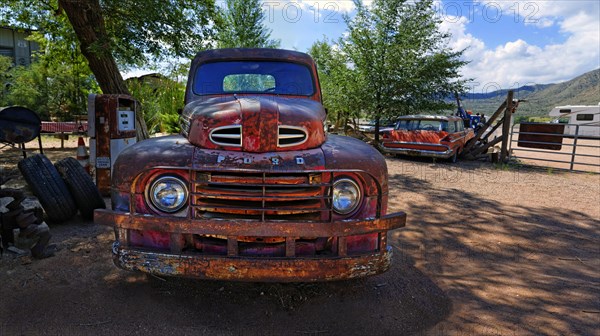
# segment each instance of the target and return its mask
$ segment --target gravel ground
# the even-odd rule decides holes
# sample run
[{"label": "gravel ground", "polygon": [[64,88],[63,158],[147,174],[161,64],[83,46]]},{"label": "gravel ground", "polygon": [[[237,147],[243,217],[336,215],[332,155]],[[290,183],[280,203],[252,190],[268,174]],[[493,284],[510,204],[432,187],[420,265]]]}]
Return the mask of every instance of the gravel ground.
[{"label": "gravel ground", "polygon": [[[481,162],[439,163],[423,160],[387,157],[390,179],[390,211],[406,210],[409,219],[405,228],[391,232],[389,238],[395,254],[392,268],[385,274],[360,280],[317,284],[267,284],[163,279],[122,271],[112,265],[110,250],[112,230],[76,218],[64,224],[52,226],[53,240],[60,249],[55,257],[39,261],[6,253],[0,261],[0,335],[27,334],[109,334],[328,335],[390,335],[413,334],[440,335],[599,335],[600,328],[600,174],[560,173],[554,170],[533,170],[513,165],[497,166]],[[53,162],[75,151],[71,150],[46,150]],[[3,167],[8,168],[17,160],[2,158]]]}]

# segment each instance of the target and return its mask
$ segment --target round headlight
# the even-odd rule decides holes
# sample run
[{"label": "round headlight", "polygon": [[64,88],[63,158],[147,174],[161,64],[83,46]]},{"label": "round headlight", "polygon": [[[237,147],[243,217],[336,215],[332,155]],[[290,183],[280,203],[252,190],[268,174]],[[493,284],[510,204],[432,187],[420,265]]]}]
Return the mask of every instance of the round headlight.
[{"label": "round headlight", "polygon": [[170,176],[164,176],[153,181],[148,190],[148,197],[151,203],[154,207],[162,212],[171,213],[177,212],[185,206],[187,202],[188,192],[185,182],[176,177]]},{"label": "round headlight", "polygon": [[348,214],[355,210],[358,206],[360,202],[361,198],[361,194],[360,189],[356,182],[350,179],[344,178],[338,180],[334,182],[333,189],[333,207],[334,211],[338,213],[343,215]]}]

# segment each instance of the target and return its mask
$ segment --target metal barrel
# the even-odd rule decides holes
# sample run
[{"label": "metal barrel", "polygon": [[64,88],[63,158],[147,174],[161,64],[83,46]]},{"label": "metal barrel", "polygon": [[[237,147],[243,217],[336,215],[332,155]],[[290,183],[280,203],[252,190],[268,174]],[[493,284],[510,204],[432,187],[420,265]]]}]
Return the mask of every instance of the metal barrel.
[{"label": "metal barrel", "polygon": [[11,106],[9,107],[0,107],[0,142],[16,144],[26,143],[36,138],[40,134],[41,128],[41,120],[37,114],[37,113],[25,107],[17,106]]}]

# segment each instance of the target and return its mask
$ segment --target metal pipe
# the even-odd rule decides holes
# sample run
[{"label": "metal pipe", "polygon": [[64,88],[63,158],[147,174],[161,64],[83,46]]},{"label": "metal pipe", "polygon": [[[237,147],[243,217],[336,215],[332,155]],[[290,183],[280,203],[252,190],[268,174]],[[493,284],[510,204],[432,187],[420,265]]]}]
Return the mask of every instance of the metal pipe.
[{"label": "metal pipe", "polygon": [[573,170],[575,160],[577,145],[578,136],[579,132],[579,125],[576,125],[576,129],[574,141],[573,146],[571,162],[570,166],[570,170]]}]

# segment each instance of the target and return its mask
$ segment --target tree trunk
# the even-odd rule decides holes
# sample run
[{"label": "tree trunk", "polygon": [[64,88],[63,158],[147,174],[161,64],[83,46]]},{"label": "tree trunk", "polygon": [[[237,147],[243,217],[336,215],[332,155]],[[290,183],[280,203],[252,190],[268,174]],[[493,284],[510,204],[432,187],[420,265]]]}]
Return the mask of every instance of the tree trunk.
[{"label": "tree trunk", "polygon": [[[121,75],[115,60],[111,52],[111,42],[106,30],[101,8],[98,0],[59,0],[59,5],[65,12],[75,32],[79,42],[81,51],[84,56],[88,61],[89,67],[94,74],[101,89],[104,94],[130,94]],[[143,117],[143,113],[139,111],[141,113],[136,113],[136,129],[138,141],[149,137],[148,132]]]}]

